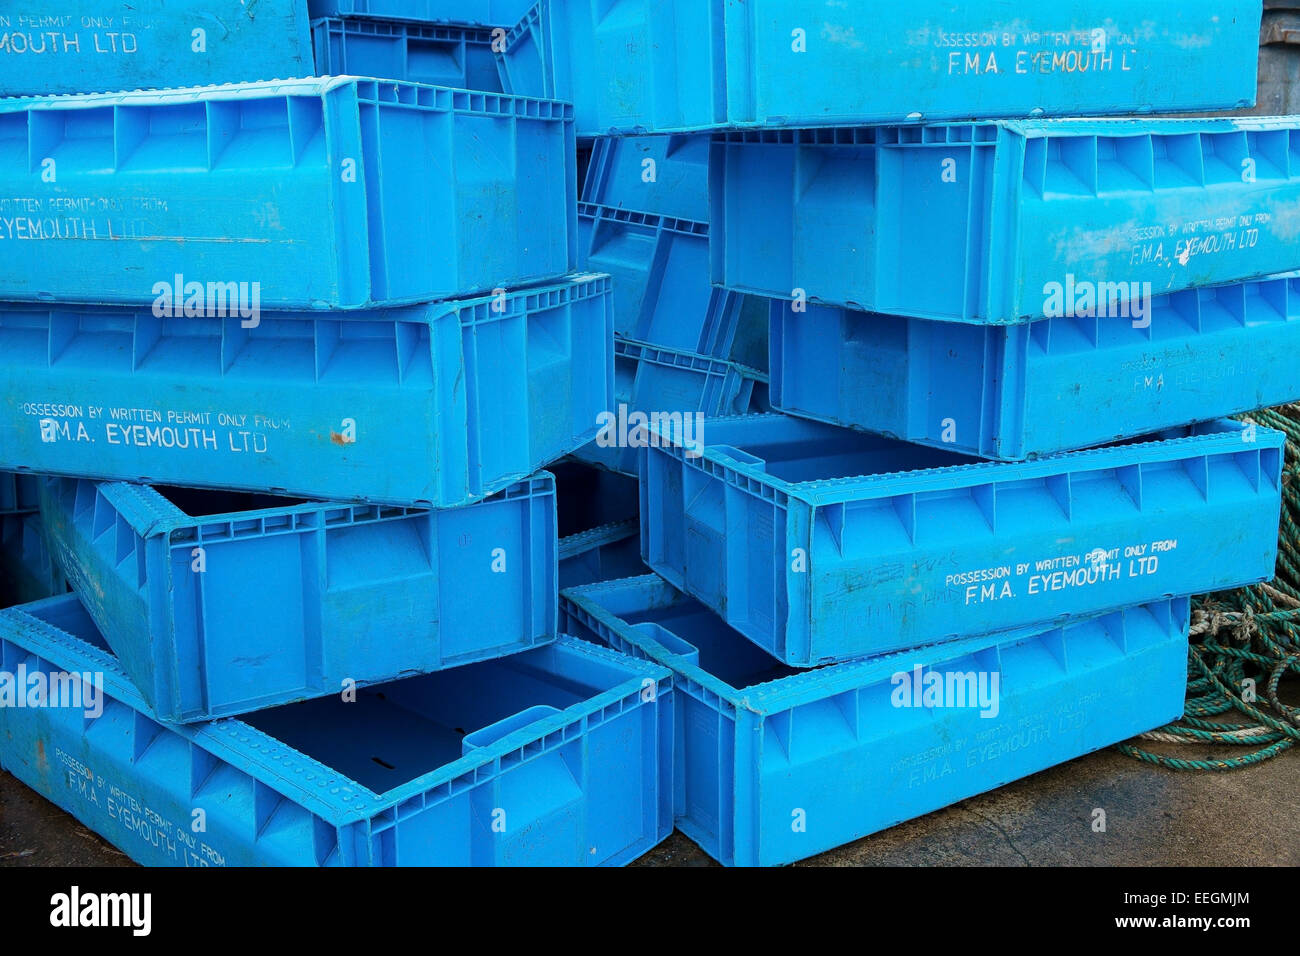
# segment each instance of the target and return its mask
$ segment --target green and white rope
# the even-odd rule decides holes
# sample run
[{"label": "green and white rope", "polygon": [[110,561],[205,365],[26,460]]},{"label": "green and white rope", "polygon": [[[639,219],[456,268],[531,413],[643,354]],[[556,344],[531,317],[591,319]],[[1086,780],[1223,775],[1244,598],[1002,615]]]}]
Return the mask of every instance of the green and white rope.
[{"label": "green and white rope", "polygon": [[[1274,581],[1200,599],[1194,603],[1189,652],[1189,674],[1185,718],[1118,746],[1119,752],[1158,766],[1181,771],[1228,771],[1256,765],[1279,755],[1300,743],[1300,710],[1282,703],[1277,690],[1285,674],[1300,675],[1300,404],[1243,415],[1243,420],[1284,432],[1287,438],[1277,576]],[[1186,759],[1140,748],[1134,741],[1183,746],[1250,748],[1247,752],[1207,759]],[[1250,722],[1229,722],[1233,713],[1244,715]]]}]

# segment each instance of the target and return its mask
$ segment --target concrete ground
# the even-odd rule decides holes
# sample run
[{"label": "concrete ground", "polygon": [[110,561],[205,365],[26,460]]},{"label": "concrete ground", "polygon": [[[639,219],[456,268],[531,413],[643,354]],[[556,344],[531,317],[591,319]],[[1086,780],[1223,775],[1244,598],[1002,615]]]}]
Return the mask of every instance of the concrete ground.
[{"label": "concrete ground", "polygon": [[[804,864],[830,866],[1047,866],[1070,865],[1125,866],[1220,866],[1300,865],[1300,752],[1299,748],[1259,766],[1228,774],[1186,774],[1147,766],[1110,750],[1096,753],[819,856]],[[0,772],[0,866],[130,866],[131,860],[7,774]],[[652,866],[708,866],[713,862],[682,834],[676,833],[636,864]],[[1106,833],[1092,832],[1093,810],[1106,810]],[[1192,746],[1178,753],[1192,759],[1211,755]]]}]

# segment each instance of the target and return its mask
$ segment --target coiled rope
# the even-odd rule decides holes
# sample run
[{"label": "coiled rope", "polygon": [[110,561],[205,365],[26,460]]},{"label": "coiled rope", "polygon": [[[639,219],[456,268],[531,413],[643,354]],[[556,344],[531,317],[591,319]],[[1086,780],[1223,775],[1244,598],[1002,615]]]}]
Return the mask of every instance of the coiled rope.
[{"label": "coiled rope", "polygon": [[[1281,702],[1277,691],[1285,674],[1300,674],[1300,404],[1243,415],[1241,420],[1284,432],[1287,438],[1277,574],[1275,581],[1195,600],[1190,635],[1187,699],[1184,719],[1133,739],[1160,744],[1215,746],[1235,749],[1235,755],[1193,760],[1153,752],[1130,741],[1116,747],[1121,753],[1158,766],[1181,771],[1229,771],[1265,762],[1300,743],[1300,709]],[[1233,722],[1223,716],[1235,713],[1247,717],[1249,722]]]}]

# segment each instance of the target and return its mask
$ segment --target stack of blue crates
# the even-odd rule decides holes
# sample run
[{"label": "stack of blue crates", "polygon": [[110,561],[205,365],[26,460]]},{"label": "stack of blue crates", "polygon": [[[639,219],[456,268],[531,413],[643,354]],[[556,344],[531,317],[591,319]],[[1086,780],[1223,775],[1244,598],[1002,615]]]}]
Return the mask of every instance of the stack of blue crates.
[{"label": "stack of blue crates", "polygon": [[[1,15],[0,106],[0,383],[13,400],[0,414],[0,559],[16,606],[0,612],[0,674],[41,674],[79,699],[70,706],[0,706],[0,765],[146,864],[622,864],[678,829],[728,866],[791,863],[1156,727],[1183,713],[1191,596],[1270,579],[1277,556],[1284,436],[1224,416],[1299,399],[1300,259],[1292,221],[1300,200],[1300,119],[1135,119],[1140,114],[1228,110],[1254,100],[1258,0],[1062,0],[1051,7],[925,0],[266,0],[218,44],[173,4],[85,0],[97,18],[58,80],[19,64],[17,48],[69,39]],[[75,58],[110,40],[133,53]]]},{"label": "stack of blue crates", "polygon": [[[0,205],[0,381],[13,400],[0,415],[4,568],[12,607],[0,613],[0,674],[44,676],[48,698],[0,702],[0,765],[144,863],[169,865],[622,864],[639,857],[671,832],[671,672],[558,632],[559,548],[555,478],[544,469],[591,441],[614,393],[612,278],[577,270],[577,149],[570,104],[501,93],[484,27],[349,18],[351,3],[314,22],[317,65],[343,61],[376,77],[314,77],[302,0],[271,0],[241,14],[245,38],[181,65],[182,56],[74,75],[75,93],[39,70],[0,77]],[[144,51],[184,42],[198,14],[173,3],[86,3],[108,28],[126,20]],[[291,56],[257,58],[263,32],[294,48]]]},{"label": "stack of blue crates", "polygon": [[700,435],[662,423],[639,458],[641,556],[654,574],[565,590],[565,628],[672,668],[676,681],[675,817],[680,830],[725,864],[778,864],[798,860],[1165,723],[1183,713],[1190,596],[1271,578],[1276,557],[1283,436],[1222,417],[1300,398],[1300,373],[1290,358],[1300,286],[1288,212],[1300,199],[1300,120],[1131,119],[1135,114],[1227,110],[1252,102],[1259,5],[1252,0],[1181,3],[1066,0],[1044,11],[1030,5],[769,0],[626,0],[611,17],[598,4],[543,2],[513,32],[505,73],[513,87],[573,99],[579,135],[663,136],[680,152],[708,149],[709,274],[716,294],[758,296],[768,301],[771,415],[707,419]]}]

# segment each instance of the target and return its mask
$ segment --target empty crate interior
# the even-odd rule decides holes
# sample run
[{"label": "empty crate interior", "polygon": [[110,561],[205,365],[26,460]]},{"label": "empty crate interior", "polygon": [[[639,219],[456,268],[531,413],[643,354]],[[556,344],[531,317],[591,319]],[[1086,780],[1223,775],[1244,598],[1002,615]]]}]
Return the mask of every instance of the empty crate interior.
[{"label": "empty crate interior", "polygon": [[67,633],[101,651],[112,654],[111,650],[80,601],[69,596],[66,600],[42,602],[38,605],[21,609],[56,629]]},{"label": "empty crate interior", "polygon": [[867,436],[839,429],[818,426],[761,430],[743,429],[733,437],[730,426],[717,426],[706,422],[705,439],[709,446],[724,444],[742,453],[732,457],[744,464],[755,458],[762,462],[764,471],[783,482],[798,483],[974,464],[978,459],[882,438]]},{"label": "empty crate interior", "polygon": [[[680,594],[670,604],[620,614],[621,619],[632,625],[647,623],[657,624],[699,651],[699,667],[735,688],[741,689],[781,679],[803,671],[785,665],[731,628],[713,612],[692,598]],[[691,649],[683,646],[668,646],[668,651],[682,653]],[[671,644],[671,640],[662,634],[654,638],[662,643]]]},{"label": "empty crate interior", "polygon": [[[542,650],[358,690],[356,702],[344,702],[338,696],[302,702],[250,715],[245,722],[380,794],[457,760],[466,752],[466,737],[534,707],[562,710],[613,686],[618,677],[601,686],[563,679],[543,667],[548,651]],[[549,712],[538,709],[533,720]],[[522,720],[513,730],[531,721]]]},{"label": "empty crate interior", "polygon": [[636,518],[639,512],[638,483],[634,478],[568,460],[549,467],[556,480],[559,537],[565,537],[604,525]]},{"label": "empty crate interior", "polygon": [[[763,463],[760,467],[769,475],[789,483],[801,483],[855,477],[867,477],[984,463],[980,459],[881,437],[871,436],[810,422],[756,418],[746,422],[706,423],[705,439],[708,446],[722,451],[743,464]],[[1101,447],[1108,447],[1184,438],[1221,430],[1224,426],[1212,422],[1199,425],[1183,426]]]},{"label": "empty crate interior", "polygon": [[290,508],[307,503],[305,499],[278,496],[268,494],[218,490],[207,490],[160,485],[153,488],[188,517],[203,517],[273,509]]},{"label": "empty crate interior", "polygon": [[[612,689],[629,679],[626,671],[562,647],[550,646],[508,657],[359,689],[354,702],[344,702],[339,696],[296,703],[256,713],[240,720],[380,795],[439,768],[526,725]],[[111,652],[81,604],[71,598],[31,608],[32,615],[106,652]]]}]

